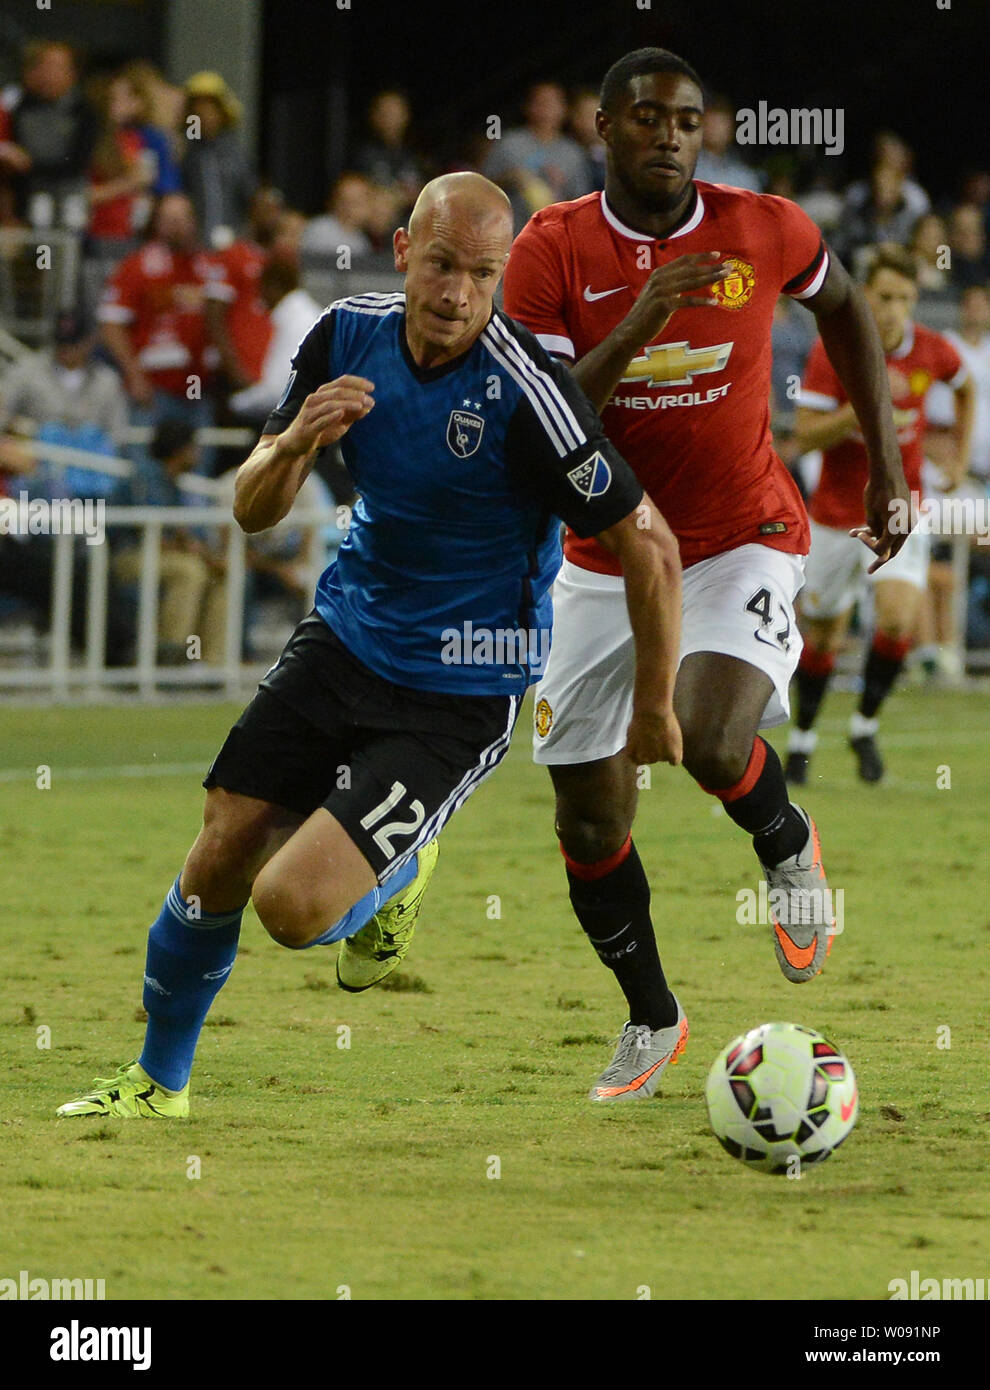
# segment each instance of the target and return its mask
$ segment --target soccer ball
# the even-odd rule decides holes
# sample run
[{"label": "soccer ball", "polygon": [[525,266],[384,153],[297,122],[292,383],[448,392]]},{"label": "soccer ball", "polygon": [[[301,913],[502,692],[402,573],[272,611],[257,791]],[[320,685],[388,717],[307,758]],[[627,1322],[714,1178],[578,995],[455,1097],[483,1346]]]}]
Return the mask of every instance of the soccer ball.
[{"label": "soccer ball", "polygon": [[818,1032],[798,1024],[766,1023],[731,1041],[715,1060],[706,1083],[706,1098],[711,1128],[725,1149],[748,1166],[767,1173],[799,1173],[802,1166],[823,1161],[849,1136],[859,1112],[856,1078],[847,1059]]}]

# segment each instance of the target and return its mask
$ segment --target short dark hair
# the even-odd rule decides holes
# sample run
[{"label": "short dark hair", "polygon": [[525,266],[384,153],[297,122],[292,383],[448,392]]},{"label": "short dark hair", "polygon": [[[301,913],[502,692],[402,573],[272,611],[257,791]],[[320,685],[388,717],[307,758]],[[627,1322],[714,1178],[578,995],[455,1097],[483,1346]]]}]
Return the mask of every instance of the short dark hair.
[{"label": "short dark hair", "polygon": [[919,272],[916,258],[909,250],[897,243],[882,243],[871,248],[865,262],[864,273],[864,283],[868,285],[881,270],[888,269],[902,276],[917,285],[919,280]]},{"label": "short dark hair", "polygon": [[188,447],[195,439],[196,431],[189,423],[175,419],[166,419],[158,423],[149,446],[149,452],[153,458],[164,463]]},{"label": "short dark hair", "polygon": [[692,81],[704,95],[704,87],[697,73],[688,62],[670,51],[659,47],[645,47],[630,52],[613,64],[605,74],[600,91],[600,105],[602,109],[613,111],[632,78],[659,72],[679,73]]}]

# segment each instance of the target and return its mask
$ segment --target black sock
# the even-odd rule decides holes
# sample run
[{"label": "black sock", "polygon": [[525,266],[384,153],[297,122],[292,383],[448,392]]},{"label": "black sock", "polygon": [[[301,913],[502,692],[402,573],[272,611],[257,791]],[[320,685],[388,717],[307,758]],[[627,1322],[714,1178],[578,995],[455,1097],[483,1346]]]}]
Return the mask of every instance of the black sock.
[{"label": "black sock", "polygon": [[796,694],[796,711],[795,724],[798,729],[806,732],[811,729],[817,716],[830,680],[831,673],[821,674],[803,670],[799,667],[795,676]]},{"label": "black sock", "polygon": [[677,1010],[662,970],[650,913],[650,889],[635,846],[630,842],[629,852],[618,866],[600,877],[589,880],[574,873],[568,861],[567,872],[572,908],[603,964],[613,971],[628,1003],[631,1024],[647,1024],[652,1029],[670,1026],[676,1021]]},{"label": "black sock", "polygon": [[900,642],[877,635],[871,647],[864,668],[862,693],[858,708],[860,714],[865,718],[873,718],[892,688],[903,666],[909,646],[907,642]]},{"label": "black sock", "polygon": [[799,852],[808,839],[807,825],[790,802],[782,767],[775,749],[758,736],[754,741],[753,752],[744,775],[736,787],[719,790],[706,788],[722,800],[726,812],[734,822],[753,836],[754,848],[762,863],[773,866]]}]

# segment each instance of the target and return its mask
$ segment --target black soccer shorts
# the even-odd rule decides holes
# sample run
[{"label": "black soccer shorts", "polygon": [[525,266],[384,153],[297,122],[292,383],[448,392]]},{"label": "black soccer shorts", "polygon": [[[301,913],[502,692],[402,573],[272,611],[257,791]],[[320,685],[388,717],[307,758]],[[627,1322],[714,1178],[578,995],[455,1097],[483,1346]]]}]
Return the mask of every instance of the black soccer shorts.
[{"label": "black soccer shorts", "polygon": [[382,881],[440,832],[447,820],[490,775],[508,749],[520,704],[520,696],[463,696],[416,691],[382,679],[354,658],[314,609],[296,628],[279,660],[262,681],[257,693],[230,731],[202,784],[278,804],[306,817],[322,805],[340,822]]}]

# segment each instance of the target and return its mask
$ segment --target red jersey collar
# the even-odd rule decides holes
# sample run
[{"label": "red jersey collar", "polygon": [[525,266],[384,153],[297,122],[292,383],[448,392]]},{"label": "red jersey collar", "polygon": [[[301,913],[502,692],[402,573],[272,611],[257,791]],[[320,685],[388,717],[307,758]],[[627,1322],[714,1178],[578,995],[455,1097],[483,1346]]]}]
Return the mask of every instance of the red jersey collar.
[{"label": "red jersey collar", "polygon": [[630,228],[617,217],[608,204],[603,190],[600,195],[602,214],[610,226],[621,235],[639,242],[647,240],[665,241],[686,235],[695,229],[701,222],[705,214],[705,206],[699,187],[695,184],[696,203],[693,211],[686,222],[679,228],[663,237],[652,237],[646,233]]},{"label": "red jersey collar", "polygon": [[889,355],[890,358],[899,360],[908,356],[913,349],[915,338],[914,322],[910,320],[905,329],[904,335],[899,345]]}]

